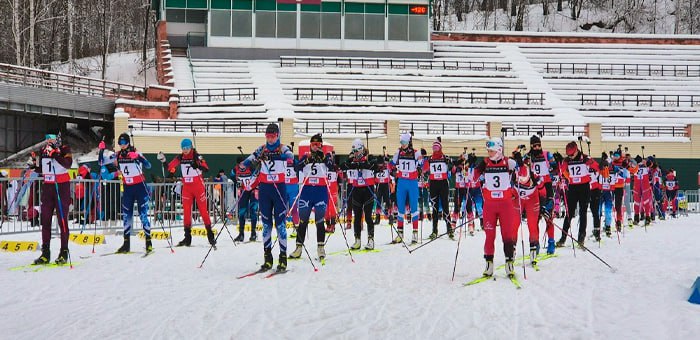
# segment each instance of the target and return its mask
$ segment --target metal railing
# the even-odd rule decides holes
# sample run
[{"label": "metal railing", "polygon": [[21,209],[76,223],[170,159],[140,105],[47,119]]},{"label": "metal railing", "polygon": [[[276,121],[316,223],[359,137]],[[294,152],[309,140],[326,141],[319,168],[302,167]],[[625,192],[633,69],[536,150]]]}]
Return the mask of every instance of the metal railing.
[{"label": "metal railing", "polygon": [[251,120],[178,120],[134,119],[130,119],[129,122],[136,130],[145,131],[172,132],[190,132],[194,130],[198,132],[223,133],[264,133],[269,122],[262,119],[257,119],[251,118]]},{"label": "metal railing", "polygon": [[580,136],[586,134],[586,125],[580,124],[565,125],[557,124],[524,124],[505,122],[501,126],[506,129],[504,136],[531,136],[536,134],[540,134],[544,136]]},{"label": "metal railing", "polygon": [[[118,232],[123,230],[123,216],[121,210],[121,198],[123,188],[119,180],[90,180],[71,180],[70,206],[67,213],[69,230],[73,232],[89,231],[95,229],[105,232],[113,231]],[[2,193],[0,200],[0,217],[4,222],[0,231],[0,235],[37,231],[40,231],[40,200],[44,181],[39,177],[30,181],[17,178],[0,178],[0,186]],[[183,226],[182,217],[183,211],[180,182],[170,182],[168,183],[146,183],[149,194],[149,207],[148,216],[152,230],[156,230],[162,223],[166,226]],[[208,200],[208,210],[212,223],[221,222],[223,212],[235,213],[234,205],[236,196],[233,182],[224,183],[206,182],[205,187]],[[143,226],[136,212],[133,222],[133,230],[141,230]],[[198,225],[203,223],[195,206],[193,210],[193,224]],[[58,232],[55,216],[51,226]],[[52,185],[45,190],[55,190]],[[137,206],[134,211],[138,212]]]},{"label": "metal railing", "polygon": [[488,135],[488,130],[486,122],[459,122],[455,121],[451,122],[441,121],[401,121],[399,124],[399,131],[403,133],[413,132],[420,135],[463,135],[467,136],[482,135]]},{"label": "metal railing", "polygon": [[201,89],[197,88],[195,89],[179,89],[179,95],[180,103],[218,102],[233,101],[252,101],[256,100],[257,94],[257,88],[218,88],[210,89],[212,88]]},{"label": "metal railing", "polygon": [[333,120],[294,120],[293,127],[295,133],[302,133],[304,134],[321,132],[327,134],[361,134],[367,132],[374,134],[386,134],[386,125],[385,121],[367,121]]},{"label": "metal railing", "polygon": [[686,125],[651,126],[645,125],[629,126],[631,125],[607,125],[605,124],[601,126],[601,135],[604,136],[627,137],[689,137],[688,129]]},{"label": "metal railing", "polygon": [[517,92],[513,91],[489,92],[469,92],[426,90],[398,90],[376,89],[357,89],[347,88],[343,89],[331,88],[294,88],[296,101],[311,101],[315,100],[338,101],[387,102],[441,103],[466,104],[508,104],[515,105],[520,104],[541,106],[544,102],[544,93]]},{"label": "metal railing", "polygon": [[688,190],[682,191],[684,196],[682,200],[679,199],[679,208],[681,215],[692,213],[696,214],[700,213],[700,189],[698,190]]},{"label": "metal railing", "polygon": [[130,84],[73,75],[19,66],[0,63],[0,81],[2,82],[24,86],[40,88],[75,94],[108,98],[115,98],[134,99],[143,98],[146,92],[144,87]]},{"label": "metal railing", "polygon": [[549,74],[585,74],[608,75],[645,76],[676,77],[700,77],[700,65],[679,65],[657,64],[635,64],[613,63],[553,63],[547,62],[545,68],[545,72]]},{"label": "metal railing", "polygon": [[378,69],[419,69],[442,70],[496,71],[501,72],[511,71],[512,67],[510,62],[469,61],[461,60],[419,59],[366,58],[356,57],[310,57],[288,56],[280,56],[280,67],[326,67],[349,68]]},{"label": "metal railing", "polygon": [[624,94],[602,93],[596,93],[594,94],[580,94],[580,105],[585,106],[624,106],[651,107],[693,107],[700,106],[700,95],[677,95],[655,94]]}]

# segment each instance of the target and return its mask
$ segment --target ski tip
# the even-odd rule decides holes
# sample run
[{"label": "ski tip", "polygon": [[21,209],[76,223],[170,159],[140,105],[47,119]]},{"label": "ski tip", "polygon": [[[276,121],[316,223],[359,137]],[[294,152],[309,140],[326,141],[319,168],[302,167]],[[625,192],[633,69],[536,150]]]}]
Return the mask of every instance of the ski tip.
[{"label": "ski tip", "polygon": [[314,272],[318,272],[319,271],[318,268],[314,268]]}]

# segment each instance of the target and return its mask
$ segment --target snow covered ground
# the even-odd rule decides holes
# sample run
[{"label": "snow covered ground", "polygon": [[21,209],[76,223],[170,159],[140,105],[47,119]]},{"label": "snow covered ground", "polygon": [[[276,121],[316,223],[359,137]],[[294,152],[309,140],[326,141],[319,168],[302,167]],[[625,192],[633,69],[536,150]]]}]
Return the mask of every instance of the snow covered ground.
[{"label": "snow covered ground", "polygon": [[[259,268],[262,258],[262,243],[233,245],[225,231],[219,239],[219,249],[211,253],[202,269],[197,268],[208,250],[205,237],[195,237],[191,248],[178,248],[171,254],[164,240],[155,241],[156,253],[143,259],[138,254],[98,256],[115,250],[121,244],[120,236],[108,236],[107,244],[98,246],[96,255],[90,254],[91,247],[71,244],[74,269],[58,268],[32,272],[6,270],[32,261],[39,253],[0,253],[0,305],[2,309],[0,329],[13,339],[60,338],[169,338],[243,339],[247,338],[342,339],[456,338],[467,339],[697,339],[700,329],[700,306],[687,303],[692,283],[700,273],[700,258],[697,244],[700,234],[698,215],[656,222],[645,231],[641,226],[625,230],[619,246],[616,238],[604,239],[601,247],[589,239],[588,246],[618,270],[615,274],[589,254],[577,249],[575,258],[571,247],[557,249],[558,257],[541,262],[539,273],[527,266],[527,279],[523,278],[521,266],[516,268],[524,289],[516,290],[499,269],[496,280],[465,287],[461,284],[480,275],[484,265],[482,254],[484,234],[463,238],[455,280],[450,281],[457,242],[440,239],[410,254],[400,245],[389,245],[390,231],[385,222],[377,230],[378,253],[354,254],[355,264],[344,254],[328,256],[327,264],[315,272],[307,259],[290,261],[290,273],[266,279],[259,275],[241,280],[236,277]],[[339,230],[328,239],[327,252],[335,252],[347,248]],[[315,258],[315,232],[311,232],[306,242],[311,256]],[[37,233],[2,238],[39,240]],[[502,248],[498,242],[496,256],[497,265],[503,264]],[[143,240],[133,237],[132,250],[143,247]],[[58,254],[58,239],[52,240],[52,259]],[[423,225],[424,237],[431,231],[427,221]],[[176,241],[181,238],[182,230],[174,231]]]}]

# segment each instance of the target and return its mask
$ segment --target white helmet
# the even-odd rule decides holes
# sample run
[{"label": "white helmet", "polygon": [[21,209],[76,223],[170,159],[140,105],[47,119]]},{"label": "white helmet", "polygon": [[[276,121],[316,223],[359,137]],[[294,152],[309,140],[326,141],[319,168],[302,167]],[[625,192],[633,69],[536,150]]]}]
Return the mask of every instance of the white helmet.
[{"label": "white helmet", "polygon": [[352,142],[352,146],[351,147],[353,152],[359,151],[364,149],[364,144],[361,139],[357,138]]},{"label": "white helmet", "polygon": [[493,161],[495,161],[501,158],[503,154],[503,143],[501,139],[497,138],[491,138],[493,139],[489,139],[486,143],[486,149],[489,151],[496,151],[496,155],[493,156],[495,157],[488,157]]},{"label": "white helmet", "polygon": [[403,144],[407,144],[409,143],[411,139],[411,135],[408,133],[404,133],[400,135],[400,143]]},{"label": "white helmet", "polygon": [[489,139],[486,143],[486,149],[489,150],[493,151],[497,151],[501,153],[503,152],[503,142],[498,138],[491,138],[493,139]]}]

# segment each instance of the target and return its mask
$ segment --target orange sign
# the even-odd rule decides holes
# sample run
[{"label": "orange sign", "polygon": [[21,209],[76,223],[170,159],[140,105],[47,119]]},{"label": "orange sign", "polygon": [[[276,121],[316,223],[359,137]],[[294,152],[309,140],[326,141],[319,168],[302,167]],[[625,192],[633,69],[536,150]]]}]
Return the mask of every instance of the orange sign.
[{"label": "orange sign", "polygon": [[428,9],[427,6],[411,6],[409,9],[410,13],[413,14],[424,15],[428,13]]}]

